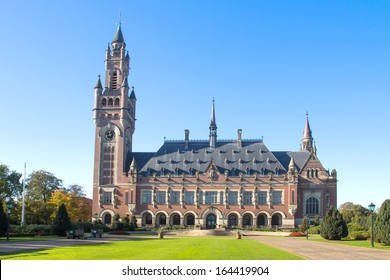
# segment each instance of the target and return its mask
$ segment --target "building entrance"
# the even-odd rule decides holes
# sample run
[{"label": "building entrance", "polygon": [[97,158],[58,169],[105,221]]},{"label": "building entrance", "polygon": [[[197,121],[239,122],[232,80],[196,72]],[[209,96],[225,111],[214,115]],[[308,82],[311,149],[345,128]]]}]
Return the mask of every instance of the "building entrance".
[{"label": "building entrance", "polygon": [[206,228],[209,229],[215,229],[216,225],[216,222],[217,218],[215,214],[208,214],[206,220]]}]

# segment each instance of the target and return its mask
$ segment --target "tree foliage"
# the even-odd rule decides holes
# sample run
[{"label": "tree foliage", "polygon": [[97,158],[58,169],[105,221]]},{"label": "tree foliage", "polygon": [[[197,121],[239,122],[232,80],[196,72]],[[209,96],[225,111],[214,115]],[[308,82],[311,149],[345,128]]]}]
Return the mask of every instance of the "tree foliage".
[{"label": "tree foliage", "polygon": [[351,202],[347,202],[340,205],[339,210],[342,215],[342,216],[347,223],[351,222],[356,223],[363,225],[369,212],[368,209],[359,204],[355,204]]},{"label": "tree foliage", "polygon": [[54,222],[54,233],[57,235],[61,236],[65,236],[67,230],[71,229],[71,223],[68,214],[65,204],[61,204],[59,208],[58,209],[57,215]]},{"label": "tree foliage", "polygon": [[26,206],[26,223],[44,224],[48,224],[52,222],[50,218],[54,210],[48,202],[49,202],[53,193],[61,187],[63,181],[56,177],[51,173],[42,170],[40,171],[35,171],[29,176],[28,180],[28,186],[26,192],[26,200],[25,198]]},{"label": "tree foliage", "polygon": [[374,228],[374,237],[376,242],[378,242],[382,243],[386,245],[390,245],[390,199],[388,199],[383,202],[377,215],[375,219]]},{"label": "tree foliage", "polygon": [[300,227],[300,231],[303,233],[305,233],[309,226],[308,223],[307,215],[306,217],[305,215],[302,221],[302,223]]},{"label": "tree foliage", "polygon": [[349,236],[348,235],[348,229],[345,221],[344,221],[342,216],[335,206],[331,206],[323,219],[321,227],[321,236],[326,239],[331,240],[341,240],[341,238]]},{"label": "tree foliage", "polygon": [[4,210],[3,204],[1,200],[0,201],[0,235],[4,234],[6,232],[7,226],[7,215],[5,211]]},{"label": "tree foliage", "polygon": [[16,198],[21,196],[22,192],[22,187],[20,183],[19,182],[20,177],[21,179],[21,174],[16,172],[17,171],[10,171],[7,165],[0,164],[0,201],[4,201],[7,198],[12,198],[10,197]]}]

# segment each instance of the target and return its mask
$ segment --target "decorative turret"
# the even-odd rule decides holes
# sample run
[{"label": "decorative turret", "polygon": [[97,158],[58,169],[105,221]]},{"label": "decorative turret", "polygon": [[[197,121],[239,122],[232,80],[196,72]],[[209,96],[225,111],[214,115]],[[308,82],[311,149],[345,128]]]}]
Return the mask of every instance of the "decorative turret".
[{"label": "decorative turret", "polygon": [[136,175],[138,171],[138,168],[136,163],[135,156],[133,156],[133,159],[131,163],[129,171],[131,175]]},{"label": "decorative turret", "polygon": [[304,130],[303,135],[302,142],[301,151],[307,151],[312,152],[314,151],[313,146],[313,141],[312,132],[310,128],[308,117],[308,112],[306,115],[306,121]]},{"label": "decorative turret", "polygon": [[288,172],[292,174],[294,174],[296,169],[295,161],[294,160],[293,156],[291,156],[291,158],[288,168]]},{"label": "decorative turret", "polygon": [[215,111],[214,98],[212,101],[212,106],[211,121],[209,129],[210,129],[210,136],[209,134],[210,142],[210,148],[214,148],[216,147],[217,137],[217,127],[215,117]]}]

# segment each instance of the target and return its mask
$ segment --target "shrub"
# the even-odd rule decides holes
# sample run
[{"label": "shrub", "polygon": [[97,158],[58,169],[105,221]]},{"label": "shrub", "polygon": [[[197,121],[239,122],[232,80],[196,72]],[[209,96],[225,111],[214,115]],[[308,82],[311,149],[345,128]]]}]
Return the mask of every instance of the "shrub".
[{"label": "shrub", "polygon": [[303,237],[307,235],[301,232],[292,232],[287,236],[294,237]]},{"label": "shrub", "polygon": [[300,227],[300,230],[302,233],[306,232],[306,231],[308,228],[309,227],[307,217],[305,216],[302,221],[302,223]]},{"label": "shrub", "polygon": [[374,233],[375,241],[378,242],[382,243],[386,245],[390,245],[390,199],[388,199],[383,202],[375,220],[374,227]]},{"label": "shrub", "polygon": [[348,237],[353,240],[368,240],[366,239],[370,237],[370,232],[368,231],[364,231],[360,230],[362,231],[353,231],[349,233]]},{"label": "shrub", "polygon": [[339,212],[335,206],[331,206],[323,219],[321,227],[321,236],[326,239],[331,240],[341,240],[341,238],[349,236],[348,235],[348,229],[345,222],[342,217],[341,213]]},{"label": "shrub", "polygon": [[71,224],[69,216],[65,205],[62,203],[59,208],[58,211],[56,218],[55,218],[53,230],[54,234],[61,236],[65,236],[67,230],[71,229]]},{"label": "shrub", "polygon": [[350,222],[352,223],[348,223],[347,226],[348,228],[348,232],[352,232],[361,231],[363,230],[362,226],[357,223]]},{"label": "shrub", "polygon": [[321,226],[317,225],[319,226],[313,226],[308,229],[308,233],[311,234],[320,234],[321,232]]}]

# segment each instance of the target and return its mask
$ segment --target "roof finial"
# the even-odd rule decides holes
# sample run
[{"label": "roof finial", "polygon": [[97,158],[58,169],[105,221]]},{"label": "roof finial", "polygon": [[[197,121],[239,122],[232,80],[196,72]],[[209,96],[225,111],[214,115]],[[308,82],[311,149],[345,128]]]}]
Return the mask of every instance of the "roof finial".
[{"label": "roof finial", "polygon": [[121,19],[121,12],[120,10],[119,20],[117,24],[118,25],[118,29],[122,28],[121,27],[122,22]]}]

